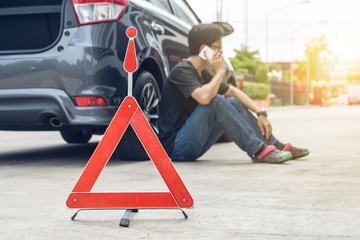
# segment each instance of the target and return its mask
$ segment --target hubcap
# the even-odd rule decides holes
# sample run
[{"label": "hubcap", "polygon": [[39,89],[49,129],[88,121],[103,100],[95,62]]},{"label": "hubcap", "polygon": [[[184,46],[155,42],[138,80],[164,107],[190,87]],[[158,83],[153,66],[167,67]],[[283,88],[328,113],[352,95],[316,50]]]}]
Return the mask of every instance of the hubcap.
[{"label": "hubcap", "polygon": [[159,134],[158,126],[159,110],[158,104],[160,99],[155,87],[152,83],[148,83],[146,84],[145,84],[142,90],[141,99],[139,104],[145,116],[149,122],[156,134]]}]

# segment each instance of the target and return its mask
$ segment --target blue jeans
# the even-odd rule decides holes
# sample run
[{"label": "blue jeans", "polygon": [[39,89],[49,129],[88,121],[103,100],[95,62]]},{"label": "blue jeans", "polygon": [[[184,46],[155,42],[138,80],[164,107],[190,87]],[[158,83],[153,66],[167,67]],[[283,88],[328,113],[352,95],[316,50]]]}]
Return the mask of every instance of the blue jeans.
[{"label": "blue jeans", "polygon": [[265,144],[270,145],[274,145],[278,140],[272,135],[269,140],[263,137],[257,124],[257,120],[243,105],[237,98],[231,97],[226,99],[220,95],[216,95],[209,105],[198,105],[177,134],[173,150],[170,156],[172,160],[185,161],[194,161],[205,153],[218,139],[224,132],[243,150],[251,157]]}]

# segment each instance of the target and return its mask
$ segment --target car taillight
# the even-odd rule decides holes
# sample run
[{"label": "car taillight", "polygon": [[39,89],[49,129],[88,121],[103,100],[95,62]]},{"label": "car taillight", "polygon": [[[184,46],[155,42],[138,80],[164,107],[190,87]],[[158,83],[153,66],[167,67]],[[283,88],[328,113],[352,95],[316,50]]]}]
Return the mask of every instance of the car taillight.
[{"label": "car taillight", "polygon": [[104,98],[103,98],[99,96],[76,96],[75,99],[77,106],[81,107],[85,107],[104,106],[108,106],[108,105]]},{"label": "car taillight", "polygon": [[125,9],[128,4],[128,0],[72,0],[72,1],[78,21],[80,25],[85,24],[97,23],[99,22],[114,21],[119,20],[122,15]]}]

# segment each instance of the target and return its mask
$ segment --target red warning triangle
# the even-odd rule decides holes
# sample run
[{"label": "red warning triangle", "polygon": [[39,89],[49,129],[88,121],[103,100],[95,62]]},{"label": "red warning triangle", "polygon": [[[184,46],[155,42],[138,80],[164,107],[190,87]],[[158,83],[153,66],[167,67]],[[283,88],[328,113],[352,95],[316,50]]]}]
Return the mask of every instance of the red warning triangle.
[{"label": "red warning triangle", "polygon": [[[145,208],[187,208],[192,207],[193,203],[192,198],[163,148],[136,101],[133,97],[126,97],[114,117],[108,128],[89,161],[68,199],[66,203],[69,208],[122,208],[127,209],[132,208],[136,209]],[[169,189],[169,192],[131,192],[109,193],[96,193],[90,192],[98,177],[106,165],[116,147],[123,135],[130,123],[139,139]]]}]

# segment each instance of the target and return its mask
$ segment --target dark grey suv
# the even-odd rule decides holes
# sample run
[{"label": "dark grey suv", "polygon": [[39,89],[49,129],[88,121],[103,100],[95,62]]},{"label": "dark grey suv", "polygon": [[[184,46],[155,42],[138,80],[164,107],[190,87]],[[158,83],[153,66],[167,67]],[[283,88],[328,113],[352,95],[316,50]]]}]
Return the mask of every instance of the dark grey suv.
[{"label": "dark grey suv", "polygon": [[[185,0],[30,0],[0,0],[0,130],[56,130],[60,132],[64,140],[69,143],[87,143],[93,134],[103,134],[122,100],[127,95],[127,75],[122,67],[128,40],[124,31],[130,26],[137,27],[138,35],[135,40],[139,68],[134,75],[134,88],[133,92],[154,130],[157,131],[158,106],[161,87],[173,66],[188,55],[187,42],[187,35],[192,25],[199,23],[199,19]],[[115,158],[134,160],[147,158],[147,157],[130,127],[114,153]],[[234,81],[234,73],[229,71],[224,81]],[[226,31],[231,32],[231,26],[222,24]]]}]

